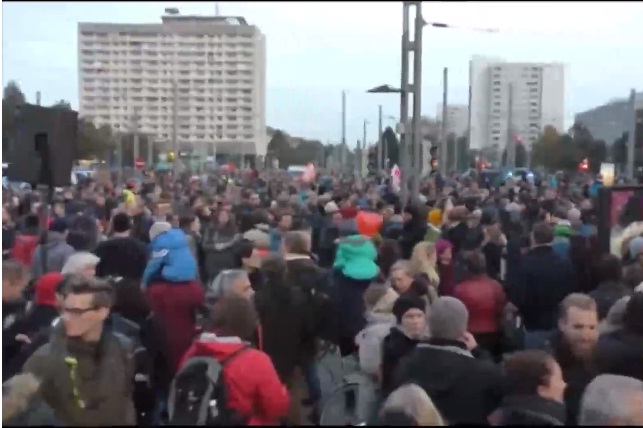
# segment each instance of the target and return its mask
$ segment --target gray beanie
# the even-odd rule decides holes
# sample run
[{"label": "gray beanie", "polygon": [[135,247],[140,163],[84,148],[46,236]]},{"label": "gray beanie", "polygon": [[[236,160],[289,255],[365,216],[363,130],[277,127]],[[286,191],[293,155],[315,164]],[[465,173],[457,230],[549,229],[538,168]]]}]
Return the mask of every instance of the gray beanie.
[{"label": "gray beanie", "polygon": [[623,296],[613,304],[611,308],[610,308],[606,317],[599,325],[599,330],[601,334],[605,334],[620,330],[623,326],[627,303],[628,303],[631,297],[629,296]]},{"label": "gray beanie", "polygon": [[431,310],[429,316],[429,325],[431,337],[439,339],[454,340],[459,340],[467,330],[469,314],[465,306],[460,300],[449,296],[445,296],[437,299],[431,306]]},{"label": "gray beanie", "polygon": [[172,229],[172,225],[170,223],[166,222],[155,222],[151,227],[149,232],[150,240],[152,241],[157,237],[162,234],[167,232]]}]

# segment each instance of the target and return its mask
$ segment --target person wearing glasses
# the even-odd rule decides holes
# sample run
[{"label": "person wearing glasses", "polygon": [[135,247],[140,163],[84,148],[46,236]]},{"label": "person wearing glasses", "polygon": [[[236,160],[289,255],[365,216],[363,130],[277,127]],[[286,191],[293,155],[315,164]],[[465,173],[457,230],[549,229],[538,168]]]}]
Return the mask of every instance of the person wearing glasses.
[{"label": "person wearing glasses", "polygon": [[133,400],[133,374],[132,343],[122,336],[113,333],[104,326],[114,301],[113,288],[108,282],[83,275],[73,274],[65,279],[65,291],[60,310],[62,319],[52,330],[49,342],[38,349],[24,364],[23,372],[32,374],[40,381],[39,394],[53,410],[58,421],[65,426],[111,426],[134,425],[136,421]]}]

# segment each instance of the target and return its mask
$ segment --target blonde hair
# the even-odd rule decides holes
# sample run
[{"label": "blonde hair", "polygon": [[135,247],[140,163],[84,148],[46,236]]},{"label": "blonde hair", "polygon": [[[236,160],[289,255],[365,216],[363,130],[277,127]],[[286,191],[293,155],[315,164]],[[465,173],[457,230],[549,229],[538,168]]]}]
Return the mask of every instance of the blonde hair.
[{"label": "blonde hair", "polygon": [[423,273],[427,275],[432,286],[438,286],[440,279],[436,269],[436,265],[429,258],[430,255],[436,253],[436,249],[434,244],[430,242],[420,242],[413,247],[412,255],[410,260],[412,273],[415,275]]},{"label": "blonde hair", "polygon": [[445,422],[428,395],[422,388],[415,384],[407,384],[400,387],[390,394],[383,406],[383,411],[388,410],[398,409],[403,411],[414,418],[419,426],[446,426]]}]

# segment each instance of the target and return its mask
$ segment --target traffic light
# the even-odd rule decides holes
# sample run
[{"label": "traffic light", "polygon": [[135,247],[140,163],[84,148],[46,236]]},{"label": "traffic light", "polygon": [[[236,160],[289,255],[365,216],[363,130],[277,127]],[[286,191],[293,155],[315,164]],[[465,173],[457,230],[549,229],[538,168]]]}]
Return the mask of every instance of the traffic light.
[{"label": "traffic light", "polygon": [[438,147],[436,146],[432,146],[429,151],[430,157],[431,157],[430,162],[430,166],[432,170],[433,171],[437,169],[438,165],[438,160],[437,156]]},{"label": "traffic light", "polygon": [[584,158],[579,164],[579,170],[582,171],[588,171],[589,169],[589,163],[587,158]]}]

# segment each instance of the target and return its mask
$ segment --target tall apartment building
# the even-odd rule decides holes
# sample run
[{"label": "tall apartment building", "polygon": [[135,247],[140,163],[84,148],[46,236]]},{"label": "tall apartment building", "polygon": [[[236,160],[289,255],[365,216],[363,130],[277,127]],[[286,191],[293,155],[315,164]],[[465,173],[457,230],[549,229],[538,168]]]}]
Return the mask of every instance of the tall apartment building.
[{"label": "tall apartment building", "polygon": [[[602,140],[611,145],[616,139],[620,138],[630,127],[630,117],[631,112],[628,98],[614,100],[605,104],[577,114],[574,121],[585,125],[594,138]],[[635,109],[638,114],[643,114],[643,92],[636,93],[635,104]]]},{"label": "tall apartment building", "polygon": [[[466,135],[469,124],[469,109],[467,105],[447,105],[447,135],[454,134],[458,137]],[[443,108],[442,104],[437,105],[437,113],[436,115],[438,122],[442,122]]]},{"label": "tall apartment building", "polygon": [[545,126],[550,125],[564,133],[564,104],[566,68],[564,64],[556,63],[508,63],[496,58],[474,57],[470,62],[470,116],[471,140],[470,145],[471,149],[496,148],[500,151],[504,150],[510,135],[515,139],[520,139],[529,148],[542,132]]},{"label": "tall apartment building", "polygon": [[172,147],[176,139],[181,150],[194,150],[204,154],[253,154],[265,156],[268,141],[266,134],[266,51],[265,38],[258,28],[248,24],[244,18],[167,15],[162,17],[162,24],[144,24],[80,23],[78,29],[79,85],[79,116],[92,120],[97,126],[108,124],[117,132],[130,132],[134,129]]}]

